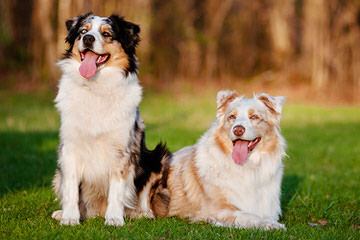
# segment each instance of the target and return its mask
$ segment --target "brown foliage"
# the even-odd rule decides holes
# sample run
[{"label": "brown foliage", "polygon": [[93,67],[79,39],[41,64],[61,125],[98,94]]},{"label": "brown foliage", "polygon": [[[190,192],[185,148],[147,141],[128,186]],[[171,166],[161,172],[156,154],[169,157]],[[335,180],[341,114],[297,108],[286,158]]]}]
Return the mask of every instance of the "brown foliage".
[{"label": "brown foliage", "polygon": [[172,81],[179,78],[193,80],[203,83],[221,78],[240,79],[257,79],[270,71],[278,82],[291,83],[298,81],[309,82],[314,88],[321,89],[333,85],[338,88],[345,85],[360,89],[360,3],[355,0],[223,0],[105,0],[101,1],[91,0],[35,0],[21,1],[1,0],[0,5],[0,53],[3,57],[0,62],[0,73],[10,74],[14,72],[30,73],[34,83],[40,83],[47,79],[54,85],[59,74],[54,62],[60,58],[65,46],[64,40],[66,33],[64,21],[83,12],[92,11],[98,15],[107,16],[114,13],[126,16],[129,20],[140,24],[142,41],[139,47],[140,71],[143,77],[155,79],[155,83]]}]

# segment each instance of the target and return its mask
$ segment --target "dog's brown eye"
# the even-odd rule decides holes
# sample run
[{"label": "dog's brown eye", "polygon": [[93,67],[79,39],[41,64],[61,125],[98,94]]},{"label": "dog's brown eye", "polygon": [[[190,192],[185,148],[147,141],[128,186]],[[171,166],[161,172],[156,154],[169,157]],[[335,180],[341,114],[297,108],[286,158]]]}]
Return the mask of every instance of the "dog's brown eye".
[{"label": "dog's brown eye", "polygon": [[228,117],[229,122],[231,120],[235,120],[236,118],[237,117],[233,114],[232,114],[229,116]]},{"label": "dog's brown eye", "polygon": [[260,119],[259,118],[259,116],[255,114],[253,116],[252,114],[249,118],[252,120]]},{"label": "dog's brown eye", "polygon": [[101,34],[105,37],[111,37],[111,34],[108,32],[104,32]]},{"label": "dog's brown eye", "polygon": [[82,29],[80,33],[83,34],[87,33],[89,31],[87,29],[83,29],[83,31]]}]

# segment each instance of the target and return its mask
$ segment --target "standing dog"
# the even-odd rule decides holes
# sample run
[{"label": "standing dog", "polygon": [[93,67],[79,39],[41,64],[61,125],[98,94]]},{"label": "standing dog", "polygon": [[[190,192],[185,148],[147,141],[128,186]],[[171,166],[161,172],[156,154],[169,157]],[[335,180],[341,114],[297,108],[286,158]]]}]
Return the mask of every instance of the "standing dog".
[{"label": "standing dog", "polygon": [[135,49],[139,41],[139,26],[114,15],[107,18],[98,17],[90,13],[71,19],[66,22],[68,33],[66,41],[69,45],[63,60],[58,63],[63,73],[59,85],[59,91],[55,100],[57,108],[61,116],[60,138],[58,166],[53,182],[56,194],[61,202],[62,210],[55,211],[52,216],[62,224],[69,225],[78,224],[80,219],[101,216],[105,216],[105,224],[120,226],[124,224],[124,217],[127,211],[137,207],[137,190],[141,190],[149,177],[144,168],[156,172],[161,171],[160,159],[169,155],[164,146],[159,144],[154,151],[147,150],[145,146],[144,125],[138,110],[138,106],[141,100],[142,90],[138,82]]},{"label": "standing dog", "polygon": [[219,91],[217,98],[217,118],[210,128],[194,146],[185,147],[174,154],[170,161],[163,166],[162,176],[153,179],[147,183],[147,188],[151,189],[148,198],[151,211],[157,216],[178,216],[190,219],[194,221],[207,221],[217,225],[241,228],[285,229],[283,224],[278,223],[279,215],[281,215],[280,198],[281,183],[283,172],[282,158],[286,156],[285,149],[286,143],[280,132],[280,119],[285,97],[272,97],[266,94],[256,95],[250,99],[245,98],[232,91]]}]

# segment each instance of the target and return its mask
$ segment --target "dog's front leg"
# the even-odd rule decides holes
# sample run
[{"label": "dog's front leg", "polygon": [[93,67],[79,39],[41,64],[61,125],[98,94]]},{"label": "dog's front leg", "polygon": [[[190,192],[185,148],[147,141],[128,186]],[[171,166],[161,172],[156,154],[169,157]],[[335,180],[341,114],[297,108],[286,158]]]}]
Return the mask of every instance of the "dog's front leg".
[{"label": "dog's front leg", "polygon": [[266,230],[275,229],[279,229],[286,230],[285,226],[282,224],[277,222],[270,219],[265,219],[258,216],[254,214],[241,211],[236,211],[235,214],[235,218],[233,224],[235,227],[240,228],[257,228]]},{"label": "dog's front leg", "polygon": [[60,160],[62,171],[63,176],[61,186],[62,197],[61,202],[62,208],[63,210],[61,218],[60,224],[65,225],[74,225],[79,224],[80,216],[79,208],[78,204],[79,198],[79,166],[77,166],[76,156],[75,156],[73,151],[64,145],[62,151]]},{"label": "dog's front leg", "polygon": [[126,184],[125,179],[115,176],[111,176],[109,188],[108,199],[108,203],[107,210],[105,216],[105,224],[107,225],[111,225],[120,226],[124,225],[124,201],[126,188]]}]

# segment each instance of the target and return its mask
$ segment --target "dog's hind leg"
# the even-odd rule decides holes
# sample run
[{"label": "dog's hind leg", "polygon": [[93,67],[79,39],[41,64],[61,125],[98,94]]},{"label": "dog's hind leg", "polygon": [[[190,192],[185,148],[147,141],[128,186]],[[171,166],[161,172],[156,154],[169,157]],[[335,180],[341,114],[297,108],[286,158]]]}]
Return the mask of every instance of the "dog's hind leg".
[{"label": "dog's hind leg", "polygon": [[[61,173],[59,168],[57,168],[52,183],[53,188],[56,195],[56,200],[61,199],[60,193],[61,181]],[[51,216],[52,218],[58,221],[60,221],[62,216],[62,210],[57,210],[53,212]]]}]

